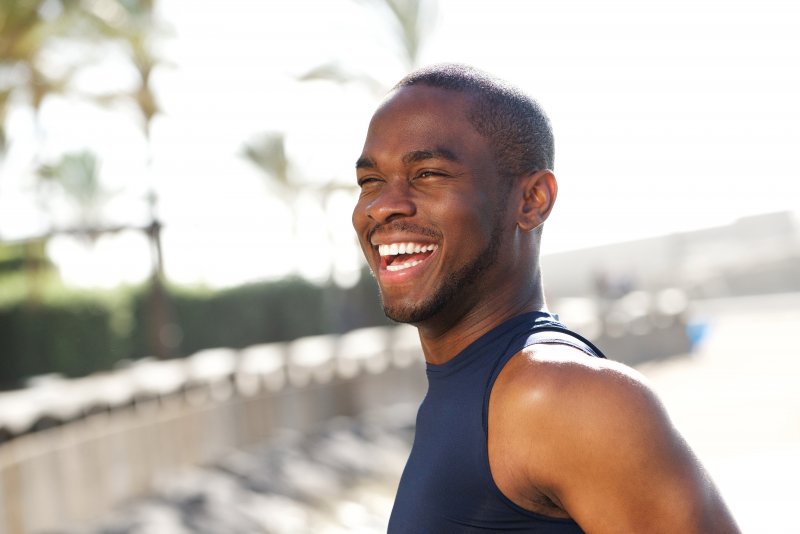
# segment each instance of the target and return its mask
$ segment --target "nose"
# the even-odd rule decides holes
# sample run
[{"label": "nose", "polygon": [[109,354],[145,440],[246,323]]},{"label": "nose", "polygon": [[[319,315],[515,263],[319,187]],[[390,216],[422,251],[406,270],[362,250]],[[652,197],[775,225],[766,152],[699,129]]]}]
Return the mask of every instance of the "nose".
[{"label": "nose", "polygon": [[368,199],[365,208],[365,213],[367,217],[379,224],[387,223],[397,218],[413,216],[416,212],[416,206],[411,196],[411,191],[407,182],[398,180],[393,183],[386,183],[376,194],[373,198]]}]

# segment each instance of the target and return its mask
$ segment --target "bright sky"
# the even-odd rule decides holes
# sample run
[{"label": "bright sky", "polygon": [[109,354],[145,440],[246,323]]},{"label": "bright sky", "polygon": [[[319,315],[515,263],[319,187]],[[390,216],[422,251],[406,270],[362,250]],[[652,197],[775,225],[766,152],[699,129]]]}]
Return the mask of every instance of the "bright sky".
[{"label": "bright sky", "polygon": [[[745,214],[800,209],[800,4],[792,1],[630,0],[610,3],[587,0],[489,1],[442,0],[421,62],[455,61],[473,64],[516,83],[540,101],[549,114],[556,133],[556,172],[560,185],[559,199],[544,236],[544,253],[727,223]],[[153,125],[152,170],[147,171],[147,150],[130,110],[98,110],[74,100],[52,100],[42,112],[47,154],[89,147],[103,159],[102,176],[109,187],[127,191],[107,207],[111,221],[145,221],[142,198],[150,182],[157,184],[165,227],[164,246],[167,275],[174,281],[222,286],[295,272],[319,281],[333,272],[340,282],[351,280],[361,264],[348,216],[355,196],[345,193],[332,197],[325,214],[316,199],[301,195],[294,239],[289,232],[291,217],[285,205],[271,197],[259,172],[239,155],[245,142],[266,130],[286,130],[296,181],[354,183],[354,165],[377,97],[359,86],[294,82],[293,76],[332,60],[375,75],[389,85],[406,73],[392,49],[392,36],[384,21],[354,0],[203,1],[162,0],[161,9],[172,29],[162,48],[171,65],[157,72],[155,84],[165,112]],[[67,280],[86,285],[105,285],[144,279],[150,262],[145,238],[134,233],[100,240],[92,251],[67,239],[54,240],[51,249]],[[0,232],[5,236],[24,235],[45,229],[18,186],[31,153],[33,130],[29,114],[20,111],[10,118],[9,127],[16,144],[2,171],[10,178],[0,180]],[[130,85],[131,71],[112,57],[81,78],[82,87],[97,91]]]}]

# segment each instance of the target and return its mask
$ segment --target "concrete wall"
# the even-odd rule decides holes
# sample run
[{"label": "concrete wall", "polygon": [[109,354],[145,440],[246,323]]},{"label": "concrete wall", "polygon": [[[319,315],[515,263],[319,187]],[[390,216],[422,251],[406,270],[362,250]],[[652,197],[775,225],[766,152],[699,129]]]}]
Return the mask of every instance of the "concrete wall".
[{"label": "concrete wall", "polygon": [[[334,416],[359,414],[372,407],[421,400],[427,386],[415,331],[407,327],[365,329],[340,336],[316,336],[291,343],[265,345],[238,351],[223,349],[201,353],[180,362],[147,362],[116,373],[118,391],[127,380],[134,382],[127,395],[117,392],[117,406],[109,405],[108,396],[86,394],[78,416],[73,409],[60,412],[71,420],[57,424],[58,409],[40,402],[40,412],[28,422],[47,420],[54,426],[34,432],[29,428],[0,445],[0,532],[7,534],[43,533],[95,519],[114,506],[148,492],[159,480],[188,466],[210,462],[230,450],[257,444],[287,431],[306,432]],[[7,411],[14,403],[0,397],[0,423],[21,430],[20,419]],[[100,390],[97,381],[84,383],[82,388]],[[62,398],[63,406],[81,404],[75,399]],[[141,375],[150,375],[149,387]],[[61,393],[71,391],[62,384]]]}]

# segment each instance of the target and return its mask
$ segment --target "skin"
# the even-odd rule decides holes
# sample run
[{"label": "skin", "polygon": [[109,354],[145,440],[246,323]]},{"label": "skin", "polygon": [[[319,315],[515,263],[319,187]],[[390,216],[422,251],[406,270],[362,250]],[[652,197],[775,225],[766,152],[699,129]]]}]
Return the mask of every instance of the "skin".
[{"label": "skin", "polygon": [[[525,312],[546,310],[538,261],[540,229],[556,200],[557,184],[552,171],[543,170],[510,179],[499,174],[488,143],[466,120],[471,97],[462,93],[424,86],[410,86],[391,93],[372,118],[357,169],[361,193],[353,213],[353,223],[363,251],[379,285],[386,314],[417,326],[426,361],[434,365],[447,362],[479,337],[510,318]],[[490,396],[488,448],[492,476],[503,493],[521,507],[544,515],[573,518],[587,532],[722,533],[739,532],[716,489],[642,377],[632,369],[612,361],[589,357],[573,348],[560,345],[535,345],[515,354],[500,374]],[[435,245],[435,250],[417,266],[393,272],[386,269],[377,246],[403,242]]]}]

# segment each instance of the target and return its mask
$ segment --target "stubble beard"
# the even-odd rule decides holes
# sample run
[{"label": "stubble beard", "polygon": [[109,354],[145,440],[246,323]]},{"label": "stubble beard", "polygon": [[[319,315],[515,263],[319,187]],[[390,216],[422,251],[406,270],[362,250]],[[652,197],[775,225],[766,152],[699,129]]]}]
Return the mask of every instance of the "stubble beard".
[{"label": "stubble beard", "polygon": [[498,259],[502,237],[502,228],[497,220],[489,242],[473,261],[446,276],[434,293],[421,302],[413,304],[390,306],[382,299],[383,309],[386,316],[394,321],[402,323],[419,324],[437,315],[460,296],[474,289],[476,283],[483,274]]}]

